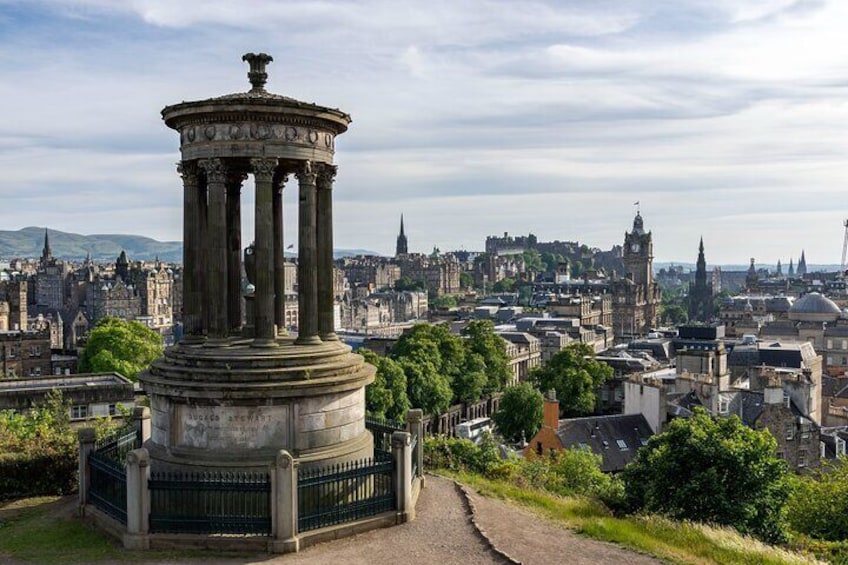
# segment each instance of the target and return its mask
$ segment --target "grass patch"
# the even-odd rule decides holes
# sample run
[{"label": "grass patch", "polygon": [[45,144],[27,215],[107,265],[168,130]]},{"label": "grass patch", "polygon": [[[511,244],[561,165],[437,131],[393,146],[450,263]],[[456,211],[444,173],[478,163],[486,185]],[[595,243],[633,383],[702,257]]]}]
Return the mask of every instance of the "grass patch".
[{"label": "grass patch", "polygon": [[635,516],[616,518],[601,503],[585,498],[561,497],[545,492],[520,488],[504,482],[489,480],[475,474],[443,472],[476,490],[483,495],[517,502],[528,509],[590,538],[613,543],[677,563],[693,564],[788,565],[816,563],[814,558],[784,550],[741,535],[733,529],[708,526],[686,522],[678,522],[654,516]]},{"label": "grass patch", "polygon": [[[122,561],[185,561],[192,558],[208,560],[210,553],[202,550],[188,551],[132,551],[124,549],[116,540],[75,516],[75,499],[55,497],[41,497],[19,500],[0,506],[0,563],[5,558],[42,564],[89,563],[107,560]],[[241,554],[226,554],[235,557]]]}]

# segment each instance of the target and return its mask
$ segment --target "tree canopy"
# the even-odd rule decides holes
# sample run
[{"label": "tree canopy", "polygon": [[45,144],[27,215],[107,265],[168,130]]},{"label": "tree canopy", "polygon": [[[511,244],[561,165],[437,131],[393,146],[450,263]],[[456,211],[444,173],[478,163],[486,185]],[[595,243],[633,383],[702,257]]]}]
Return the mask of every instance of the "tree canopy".
[{"label": "tree canopy", "polygon": [[409,400],[407,394],[407,379],[403,369],[393,359],[382,357],[367,349],[362,349],[358,352],[363,355],[365,361],[375,366],[377,370],[374,382],[366,387],[366,410],[369,415],[378,419],[386,419],[400,421],[404,419],[409,406]]},{"label": "tree canopy", "polygon": [[815,472],[798,480],[787,504],[787,518],[792,530],[817,538],[834,541],[838,541],[848,539],[848,460],[843,456],[837,462]]},{"label": "tree canopy", "polygon": [[413,279],[408,276],[403,276],[395,281],[394,290],[399,291],[427,291],[427,286],[423,280],[417,279]]},{"label": "tree canopy", "polygon": [[495,283],[492,287],[492,292],[512,292],[515,288],[516,282],[514,279],[507,277]]},{"label": "tree canopy", "polygon": [[401,336],[389,353],[389,357],[396,362],[406,375],[407,394],[411,407],[422,408],[427,414],[439,414],[445,412],[451,403],[462,402],[470,403],[477,402],[483,394],[501,390],[505,384],[509,374],[508,361],[503,341],[494,334],[494,326],[489,322],[472,322],[466,329],[463,337],[451,334],[446,325],[418,324]]},{"label": "tree canopy", "polygon": [[161,336],[140,323],[112,317],[105,317],[99,321],[91,331],[87,339],[79,361],[79,372],[117,372],[135,381],[138,373],[147,368],[150,363],[162,355],[163,348]]},{"label": "tree canopy", "polygon": [[587,344],[575,343],[567,346],[552,356],[547,363],[535,369],[531,374],[531,379],[540,390],[546,391],[551,389],[555,390],[560,404],[560,414],[566,417],[582,416],[593,413],[596,402],[596,391],[598,387],[613,376],[613,369],[605,363],[596,360],[592,349]]},{"label": "tree canopy", "polygon": [[667,431],[650,439],[623,472],[630,509],[663,514],[675,519],[685,519],[734,527],[743,533],[755,535],[769,542],[779,541],[784,535],[782,509],[789,493],[785,462],[776,457],[776,440],[766,431],[758,431],[747,427],[736,417],[713,419],[704,409],[696,409],[692,417],[672,420]]},{"label": "tree canopy", "polygon": [[498,411],[493,416],[498,431],[505,439],[516,442],[522,439],[528,440],[534,436],[540,428],[543,416],[543,395],[528,382],[522,382],[517,385],[506,388],[500,402]]}]

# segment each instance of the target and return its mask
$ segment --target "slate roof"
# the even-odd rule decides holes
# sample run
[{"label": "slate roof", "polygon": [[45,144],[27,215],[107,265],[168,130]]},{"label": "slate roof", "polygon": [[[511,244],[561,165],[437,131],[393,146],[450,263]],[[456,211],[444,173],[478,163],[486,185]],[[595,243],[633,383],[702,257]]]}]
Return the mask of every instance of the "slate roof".
[{"label": "slate roof", "polygon": [[613,415],[566,419],[560,420],[557,435],[565,448],[573,448],[582,447],[591,449],[593,453],[601,455],[603,459],[601,469],[605,472],[619,472],[634,458],[637,450],[642,447],[653,434],[650,427],[642,414],[635,415]]}]

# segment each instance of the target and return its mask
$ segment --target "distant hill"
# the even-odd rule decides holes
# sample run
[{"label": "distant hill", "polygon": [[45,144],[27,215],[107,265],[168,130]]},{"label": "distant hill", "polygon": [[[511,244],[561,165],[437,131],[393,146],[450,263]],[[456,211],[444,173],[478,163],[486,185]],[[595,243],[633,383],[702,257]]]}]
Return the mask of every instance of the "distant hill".
[{"label": "distant hill", "polygon": [[[83,260],[89,252],[95,261],[114,261],[123,249],[131,260],[153,260],[158,256],[161,260],[171,262],[180,262],[182,257],[182,243],[176,241],[162,242],[143,236],[116,234],[102,234],[84,235],[48,229],[51,249],[54,257],[72,260]],[[0,257],[6,258],[25,257],[39,257],[42,253],[45,229],[38,227],[27,227],[17,231],[0,231]]]},{"label": "distant hill", "polygon": [[[97,262],[114,261],[123,249],[130,260],[152,260],[158,257],[162,261],[178,263],[182,261],[182,241],[169,241],[163,242],[142,236],[122,234],[102,234],[84,235],[48,229],[51,249],[54,257],[70,260],[83,260],[90,251],[93,260]],[[16,231],[0,231],[0,258],[7,259],[33,257],[40,257],[42,252],[45,229],[40,227],[27,227]],[[359,255],[376,255],[376,252],[362,249],[334,249],[335,258]]]}]

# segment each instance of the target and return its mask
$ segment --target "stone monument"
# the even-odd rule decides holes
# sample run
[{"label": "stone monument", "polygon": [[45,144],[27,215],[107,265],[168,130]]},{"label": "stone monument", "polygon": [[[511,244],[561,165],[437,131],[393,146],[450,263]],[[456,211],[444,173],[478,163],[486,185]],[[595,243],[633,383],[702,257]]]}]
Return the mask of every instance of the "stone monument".
[{"label": "stone monument", "polygon": [[[375,371],[334,334],[332,188],[337,169],[333,164],[335,137],[346,131],[351,118],[341,111],[266,92],[268,55],[248,53],[242,59],[251,65],[248,75],[252,88],[247,92],[167,106],[161,113],[167,126],[179,132],[181,159],[177,167],[182,178],[184,199],[184,337],[139,377],[151,403],[152,435],[146,446],[155,467],[188,470],[265,470],[281,449],[289,451],[305,469],[369,457],[373,455],[373,439],[365,427],[364,387],[373,380]],[[289,336],[284,328],[285,298],[284,290],[283,189],[292,174],[298,183],[298,335]],[[255,231],[250,262],[250,285],[242,284],[241,194],[243,181],[252,173],[255,186]],[[245,287],[249,306],[245,315]]]}]

